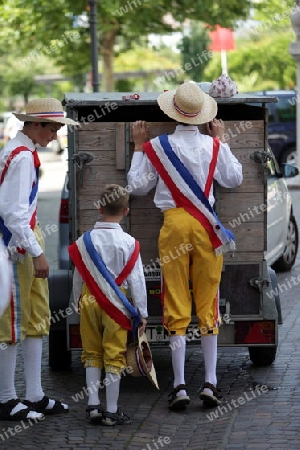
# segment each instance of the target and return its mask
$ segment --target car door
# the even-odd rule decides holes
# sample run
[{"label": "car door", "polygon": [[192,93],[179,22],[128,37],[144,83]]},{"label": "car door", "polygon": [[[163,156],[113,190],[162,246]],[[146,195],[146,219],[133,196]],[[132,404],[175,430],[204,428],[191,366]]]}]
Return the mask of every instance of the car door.
[{"label": "car door", "polygon": [[266,258],[271,265],[282,253],[286,244],[286,236],[288,228],[290,205],[290,198],[287,186],[285,181],[281,174],[274,156],[270,150],[270,158],[266,166],[267,174],[268,178],[267,183],[267,247]]}]

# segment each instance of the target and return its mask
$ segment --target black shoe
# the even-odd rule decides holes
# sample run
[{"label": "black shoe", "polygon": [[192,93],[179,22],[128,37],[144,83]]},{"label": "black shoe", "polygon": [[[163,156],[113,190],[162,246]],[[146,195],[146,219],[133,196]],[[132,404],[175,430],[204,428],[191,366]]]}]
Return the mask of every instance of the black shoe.
[{"label": "black shoe", "polygon": [[[212,384],[208,382],[205,382],[202,389],[203,389],[200,395],[200,399],[203,400],[203,405],[206,407],[212,407],[219,406],[221,403],[220,399],[221,397],[219,394],[220,390]],[[212,394],[203,391],[205,387],[212,391]]]},{"label": "black shoe", "polygon": [[50,399],[46,396],[44,396],[40,401],[34,402],[28,400],[24,400],[23,403],[27,406],[35,411],[42,413],[45,415],[51,415],[70,412],[69,411],[68,405],[67,405],[63,403],[58,400],[54,400],[54,405],[50,408],[48,408],[49,402]]},{"label": "black shoe", "polygon": [[[0,403],[0,420],[11,421],[17,421],[34,419],[41,420],[44,418],[44,414],[38,412],[27,405],[17,398],[4,403]],[[21,404],[26,407],[12,414],[13,409],[19,404]]]},{"label": "black shoe", "polygon": [[116,413],[111,413],[106,411],[103,415],[101,424],[107,426],[122,425],[128,425],[132,423],[132,419],[130,417],[123,413],[118,409]]},{"label": "black shoe", "polygon": [[97,405],[88,405],[86,409],[86,418],[90,420],[91,423],[102,423],[102,413],[103,415],[102,409],[99,404]]},{"label": "black shoe", "polygon": [[187,405],[190,403],[190,399],[188,395],[185,395],[177,396],[177,393],[181,390],[186,390],[186,386],[182,384],[178,386],[168,395],[169,410],[170,409],[174,411],[185,410]]}]

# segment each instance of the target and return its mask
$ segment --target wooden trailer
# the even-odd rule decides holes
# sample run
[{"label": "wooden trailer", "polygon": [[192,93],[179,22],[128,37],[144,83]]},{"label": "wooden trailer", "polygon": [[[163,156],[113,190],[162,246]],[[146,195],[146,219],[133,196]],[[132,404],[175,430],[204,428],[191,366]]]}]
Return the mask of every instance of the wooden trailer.
[{"label": "wooden trailer", "polygon": [[[277,98],[248,96],[239,94],[231,98],[218,99],[218,117],[224,120],[226,128],[226,138],[232,151],[243,166],[243,183],[239,188],[227,189],[215,185],[216,211],[222,223],[235,233],[237,249],[234,254],[225,253],[220,293],[220,311],[223,320],[218,341],[219,345],[249,347],[250,357],[256,364],[269,364],[274,361],[276,353],[278,317],[275,300],[271,291],[270,270],[265,260],[267,237],[267,209],[262,206],[266,205],[267,189],[267,177],[259,155],[267,149],[267,103]],[[117,183],[127,187],[126,173],[129,169],[133,147],[131,135],[131,123],[136,120],[146,120],[150,130],[150,137],[165,133],[172,133],[176,124],[161,111],[156,100],[159,93],[140,93],[136,94],[117,93],[66,94],[64,100],[68,116],[80,122],[80,127],[69,127],[69,179],[70,201],[70,243],[91,227],[99,218],[99,193],[106,183]],[[157,239],[163,216],[153,203],[153,190],[145,197],[132,196],[130,202],[130,214],[124,219],[123,228],[140,241],[147,285],[149,318],[147,333],[152,344],[165,344],[168,340],[162,325],[162,312],[160,294],[160,268],[158,258]],[[67,316],[68,349],[78,348],[79,343],[78,316],[74,313]],[[193,342],[200,337],[196,325],[191,323],[187,340]]]}]

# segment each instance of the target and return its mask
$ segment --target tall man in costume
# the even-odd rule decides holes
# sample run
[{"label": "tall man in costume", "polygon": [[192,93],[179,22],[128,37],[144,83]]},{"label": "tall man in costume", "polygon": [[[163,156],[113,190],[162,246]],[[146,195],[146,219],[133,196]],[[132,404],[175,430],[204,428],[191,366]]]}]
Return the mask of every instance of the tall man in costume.
[{"label": "tall man in costume", "polygon": [[[165,92],[157,97],[158,105],[165,114],[178,123],[173,134],[159,136],[149,141],[147,125],[142,121],[133,122],[132,129],[134,144],[134,152],[128,176],[128,182],[131,187],[133,195],[144,195],[156,186],[154,199],[155,205],[163,212],[164,220],[159,237],[159,256],[162,261],[183,244],[192,249],[162,266],[163,286],[163,321],[170,337],[170,346],[172,350],[172,363],[174,375],[174,388],[169,397],[169,409],[174,410],[185,409],[190,400],[186,390],[184,369],[185,367],[186,331],[191,319],[191,298],[188,283],[191,279],[196,313],[198,318],[205,369],[205,382],[199,398],[208,406],[216,406],[220,404],[217,386],[216,366],[217,362],[217,339],[219,323],[218,292],[221,275],[223,259],[222,253],[235,249],[234,235],[223,227],[213,210],[214,199],[212,181],[216,180],[222,187],[231,188],[241,185],[242,179],[242,166],[231,152],[224,138],[224,122],[215,118],[217,114],[217,103],[213,98],[203,92],[196,83],[190,81],[182,84],[175,90]],[[207,124],[207,134],[199,133],[198,124]]]},{"label": "tall man in costume", "polygon": [[[45,147],[53,140],[57,139],[57,132],[63,124],[78,125],[74,121],[65,117],[62,105],[58,100],[50,98],[34,99],[28,103],[24,114],[15,113],[16,117],[24,123],[23,129],[17,133],[16,137],[8,141],[0,154],[0,233],[11,259],[13,272],[11,300],[0,320],[0,341],[1,345],[0,358],[0,420],[14,420],[41,419],[46,414],[54,414],[68,411],[68,406],[60,401],[48,398],[43,391],[41,379],[42,340],[44,335],[48,335],[50,320],[48,285],[49,266],[44,253],[44,241],[38,225],[36,213],[40,162],[36,148],[36,144]],[[17,395],[15,385],[15,373],[17,358],[17,347],[20,342],[22,346],[26,387],[24,399],[20,400]]]}]

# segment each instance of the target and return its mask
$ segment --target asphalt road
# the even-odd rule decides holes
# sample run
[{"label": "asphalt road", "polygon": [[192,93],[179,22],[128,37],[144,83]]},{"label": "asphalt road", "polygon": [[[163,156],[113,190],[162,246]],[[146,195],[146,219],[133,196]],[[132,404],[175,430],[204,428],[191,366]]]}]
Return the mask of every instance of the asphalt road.
[{"label": "asphalt road", "polygon": [[[159,392],[145,378],[134,378],[128,375],[123,378],[121,385],[120,405],[126,413],[132,416],[134,422],[128,426],[110,428],[92,425],[85,419],[85,408],[86,402],[84,373],[79,352],[74,352],[72,368],[69,372],[54,372],[49,369],[47,357],[47,338],[44,343],[43,382],[45,392],[68,403],[71,411],[63,416],[49,416],[40,423],[26,423],[2,422],[0,429],[0,449],[38,450],[42,449],[87,450],[109,449],[124,450],[235,450],[299,450],[300,408],[300,344],[300,287],[291,283],[291,288],[283,289],[281,294],[283,322],[279,329],[279,347],[275,363],[266,368],[255,368],[250,361],[247,349],[220,348],[218,354],[218,379],[223,399],[221,408],[209,410],[204,409],[198,397],[198,389],[203,381],[204,371],[201,347],[188,347],[186,359],[186,381],[191,402],[185,413],[170,412],[167,407],[167,396],[172,388],[172,374],[169,348],[152,350],[160,388]],[[65,167],[61,160],[45,154],[44,168],[38,214],[41,226],[57,224],[59,198]],[[57,268],[57,233],[52,233],[46,239],[46,251],[52,268]],[[296,263],[291,273],[279,274],[279,283],[287,285],[292,276],[300,276],[300,256]],[[300,225],[300,189],[291,190],[297,220]],[[18,392],[21,397],[24,391],[24,381],[21,362],[17,367],[16,380]],[[104,389],[100,389],[101,401],[105,402]]]}]

